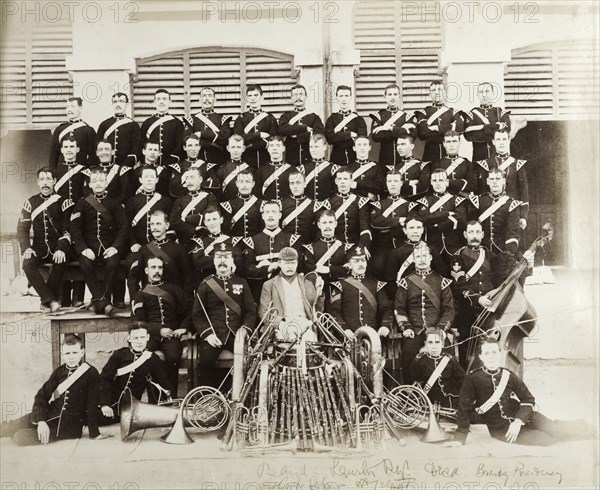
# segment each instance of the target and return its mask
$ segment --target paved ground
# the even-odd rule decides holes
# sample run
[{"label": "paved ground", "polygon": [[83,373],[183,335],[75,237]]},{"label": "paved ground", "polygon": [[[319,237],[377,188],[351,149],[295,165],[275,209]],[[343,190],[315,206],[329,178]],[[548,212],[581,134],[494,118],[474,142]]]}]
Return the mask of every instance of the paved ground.
[{"label": "paved ground", "polygon": [[[221,450],[219,442],[213,434],[194,434],[195,444],[188,446],[171,446],[158,440],[164,429],[150,429],[128,444],[120,442],[117,425],[103,430],[116,436],[104,441],[65,441],[46,447],[16,448],[8,438],[0,441],[1,489],[86,489],[191,488],[218,489],[367,488],[456,489],[509,488],[516,489],[555,488],[599,488],[598,440],[559,443],[549,449],[508,445],[491,439],[484,426],[475,426],[465,447],[452,449],[421,443],[415,433],[406,434],[406,446],[402,447],[394,440],[386,440],[383,447],[361,454],[313,454],[284,452],[243,456]],[[556,270],[557,285],[528,286],[527,295],[538,310],[540,327],[525,346],[525,379],[535,396],[540,411],[552,418],[598,420],[598,334],[597,283],[593,274],[564,270]],[[50,371],[49,327],[45,319],[25,320],[30,314],[9,314],[3,304],[2,338],[0,343],[2,415],[4,420],[29,410],[34,392]],[[100,367],[115,345],[123,342],[123,338],[110,336],[88,343],[88,359]]]}]

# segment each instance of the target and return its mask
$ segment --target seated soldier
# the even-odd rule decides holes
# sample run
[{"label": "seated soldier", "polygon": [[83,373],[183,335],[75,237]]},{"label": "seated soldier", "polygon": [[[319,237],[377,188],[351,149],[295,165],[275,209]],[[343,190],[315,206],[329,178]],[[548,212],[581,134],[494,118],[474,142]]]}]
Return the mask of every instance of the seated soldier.
[{"label": "seated soldier", "polygon": [[596,438],[595,430],[589,423],[579,420],[565,421],[549,419],[535,409],[535,399],[523,381],[514,373],[505,368],[500,367],[501,347],[496,339],[486,338],[482,341],[479,357],[484,366],[471,372],[466,377],[460,390],[458,410],[458,427],[454,435],[454,440],[444,443],[448,447],[456,447],[465,444],[474,411],[482,417],[492,438],[507,442],[526,445],[547,446],[559,441],[579,439]]},{"label": "seated soldier", "polygon": [[166,373],[164,364],[159,357],[146,349],[150,337],[148,331],[143,323],[136,322],[129,326],[128,346],[115,350],[100,373],[100,386],[99,403],[104,420],[100,421],[103,425],[119,422],[119,403],[127,390],[130,390],[133,397],[140,400],[144,392],[148,388],[148,398],[150,403],[157,403],[160,397],[157,392],[170,398],[171,385]]},{"label": "seated soldier", "polygon": [[147,279],[147,285],[136,294],[131,303],[132,315],[136,320],[147,322],[147,329],[150,335],[148,350],[153,351],[160,351],[164,354],[166,370],[172,387],[177,389],[178,373],[178,368],[183,349],[180,339],[188,330],[190,319],[188,315],[190,302],[181,288],[173,283],[163,283],[164,262],[160,257],[150,257],[147,262],[144,269]]},{"label": "seated soldier", "polygon": [[217,244],[213,253],[213,261],[216,273],[207,277],[200,285],[195,296],[192,315],[193,324],[199,336],[198,353],[199,385],[218,386],[218,382],[212,369],[220,353],[224,348],[233,351],[236,332],[241,328],[245,328],[250,332],[254,329],[256,318],[256,306],[246,279],[233,274],[235,269],[232,245],[226,241]]},{"label": "seated soldier", "polygon": [[411,364],[411,376],[414,381],[420,384],[433,404],[448,409],[457,410],[459,392],[465,376],[465,372],[454,357],[442,351],[446,334],[440,328],[428,328],[426,332],[425,345],[425,351],[416,355]]},{"label": "seated soldier", "polygon": [[55,369],[37,393],[35,397],[32,412],[18,419],[4,423],[0,427],[0,437],[13,437],[14,442],[19,446],[34,445],[38,443],[45,444],[63,439],[81,439],[83,425],[87,425],[90,439],[96,440],[105,439],[98,429],[98,397],[99,377],[98,370],[82,360],[84,353],[81,338],[74,334],[66,334],[61,347],[61,356],[65,363]]},{"label": "seated soldier", "polygon": [[311,328],[317,311],[322,311],[324,302],[323,289],[323,280],[318,275],[314,285],[301,274],[297,274],[298,264],[298,252],[293,247],[285,247],[280,250],[278,261],[279,265],[279,274],[264,283],[262,288],[258,312],[261,320],[272,306],[278,311],[274,321],[277,325],[276,335],[279,340],[293,341],[299,335],[308,340],[315,340],[314,332]]},{"label": "seated soldier", "polygon": [[[68,223],[73,202],[53,192],[56,179],[50,167],[44,167],[36,173],[36,182],[41,192],[31,197],[23,203],[17,227],[17,236],[23,256],[23,270],[28,280],[40,297],[42,310],[46,312],[56,312],[61,306],[58,300],[68,253],[70,248],[70,237],[68,233]],[[47,281],[41,276],[40,265],[45,263],[51,264],[50,274]],[[30,237],[30,230],[34,231],[32,239]]]}]

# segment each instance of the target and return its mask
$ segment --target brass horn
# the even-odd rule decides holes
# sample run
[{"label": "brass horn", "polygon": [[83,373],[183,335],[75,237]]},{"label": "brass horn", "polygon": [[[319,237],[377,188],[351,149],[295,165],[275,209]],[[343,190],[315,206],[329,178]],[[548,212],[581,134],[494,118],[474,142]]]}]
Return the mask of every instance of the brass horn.
[{"label": "brass horn", "polygon": [[148,404],[137,400],[128,389],[121,399],[120,406],[120,423],[121,437],[123,441],[139,430],[158,427],[169,427],[176,421],[179,411],[176,407]]}]

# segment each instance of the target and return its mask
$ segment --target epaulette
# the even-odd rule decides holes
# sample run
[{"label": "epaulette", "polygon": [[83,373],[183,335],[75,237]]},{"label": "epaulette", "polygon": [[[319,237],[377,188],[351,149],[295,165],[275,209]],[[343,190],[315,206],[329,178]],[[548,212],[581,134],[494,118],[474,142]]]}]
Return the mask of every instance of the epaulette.
[{"label": "epaulette", "polygon": [[168,166],[173,169],[179,173],[181,173],[181,168],[179,164],[177,163],[173,163]]},{"label": "epaulette", "polygon": [[314,250],[312,244],[306,244],[302,246],[306,249],[306,250],[312,254],[314,254]]},{"label": "epaulette", "polygon": [[479,209],[479,196],[474,195],[470,195],[469,197],[469,201],[478,209]]},{"label": "epaulette", "polygon": [[358,203],[359,208],[360,208],[364,207],[367,203],[371,202],[369,198],[365,197],[360,197]]},{"label": "epaulette", "polygon": [[193,117],[191,116],[183,116],[182,119],[189,124],[189,126],[193,127]]},{"label": "epaulette", "polygon": [[422,170],[431,162],[426,161],[422,161],[420,165],[420,169]]},{"label": "epaulette", "polygon": [[28,199],[23,202],[22,207],[23,210],[30,213],[32,211],[32,207],[30,202],[29,199]]},{"label": "epaulette", "polygon": [[519,159],[516,163],[516,169],[517,171],[521,169],[527,162],[527,160],[523,160]]},{"label": "epaulette", "polygon": [[290,238],[290,246],[293,245],[301,238],[300,235],[294,234],[292,234]]},{"label": "epaulette", "polygon": [[120,173],[119,171],[119,176],[121,176],[123,175],[130,170],[131,170],[131,168],[127,166],[121,166]]},{"label": "epaulette", "polygon": [[489,168],[488,164],[486,160],[482,160],[475,162],[484,169],[489,172]]},{"label": "epaulette", "polygon": [[511,212],[523,204],[522,201],[516,200],[513,199],[511,203],[509,208],[509,212]]},{"label": "epaulette", "polygon": [[372,200],[371,205],[380,210],[381,210],[381,205],[380,201],[373,201]]},{"label": "epaulette", "polygon": [[385,287],[387,283],[382,281],[377,281],[377,292],[378,292]]},{"label": "epaulette", "polygon": [[63,212],[70,208],[70,207],[74,206],[74,202],[73,201],[69,199],[65,199],[62,204],[61,209]]},{"label": "epaulette", "polygon": [[461,204],[466,198],[459,196],[457,196],[455,200],[455,205],[457,206]]},{"label": "epaulette", "polygon": [[417,202],[422,204],[423,205],[428,208],[429,206],[429,204],[426,198],[424,197],[419,199],[418,198]]},{"label": "epaulette", "polygon": [[223,115],[221,119],[221,124],[225,123],[229,118],[230,120],[230,116],[224,115]]},{"label": "epaulette", "polygon": [[442,276],[441,288],[444,289],[448,287],[452,282],[450,279],[443,277]]},{"label": "epaulette", "polygon": [[247,247],[251,249],[254,249],[254,243],[251,237],[246,237],[248,238],[243,238],[243,242],[246,246]]},{"label": "epaulette", "polygon": [[80,172],[84,175],[89,178],[91,174],[90,173],[90,169],[88,168],[85,169]]},{"label": "epaulette", "polygon": [[232,212],[231,203],[228,201],[226,201],[221,203],[221,207],[226,211],[231,214]]},{"label": "epaulette", "polygon": [[405,278],[401,278],[401,279],[398,284],[398,286],[404,288],[402,289],[407,289],[407,282]]}]

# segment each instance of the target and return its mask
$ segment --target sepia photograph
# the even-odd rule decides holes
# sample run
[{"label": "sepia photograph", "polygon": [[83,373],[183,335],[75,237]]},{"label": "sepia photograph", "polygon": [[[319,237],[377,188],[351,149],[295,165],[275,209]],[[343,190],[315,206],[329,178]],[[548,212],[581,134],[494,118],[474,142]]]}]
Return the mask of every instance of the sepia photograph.
[{"label": "sepia photograph", "polygon": [[187,489],[218,490],[488,490],[599,489],[600,313],[600,3],[596,0],[254,0],[0,0],[0,484],[2,490]]}]

